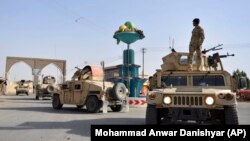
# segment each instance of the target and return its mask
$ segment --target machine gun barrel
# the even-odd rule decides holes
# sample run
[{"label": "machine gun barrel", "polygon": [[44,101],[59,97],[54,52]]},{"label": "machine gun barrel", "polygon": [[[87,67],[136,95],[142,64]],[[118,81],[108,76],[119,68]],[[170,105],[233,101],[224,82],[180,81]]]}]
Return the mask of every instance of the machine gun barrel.
[{"label": "machine gun barrel", "polygon": [[216,46],[206,50],[205,48],[202,52],[204,54],[205,54],[210,51],[212,51],[221,50],[222,48],[223,47],[219,48],[217,47],[219,47],[223,45],[224,44],[219,44]]},{"label": "machine gun barrel", "polygon": [[222,55],[218,56],[221,58],[225,58],[229,56],[234,56],[234,54],[228,54],[228,53],[226,55]]},{"label": "machine gun barrel", "polygon": [[226,55],[221,55],[218,57],[222,58],[226,58],[228,56]]}]

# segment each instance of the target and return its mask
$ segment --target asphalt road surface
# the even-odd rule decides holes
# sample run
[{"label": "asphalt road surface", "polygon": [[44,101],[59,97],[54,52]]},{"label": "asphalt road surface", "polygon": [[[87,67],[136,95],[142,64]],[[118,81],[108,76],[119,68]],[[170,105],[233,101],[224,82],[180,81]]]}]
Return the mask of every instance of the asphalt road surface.
[{"label": "asphalt road surface", "polygon": [[[24,96],[0,96],[0,141],[90,141],[90,125],[93,124],[144,124],[146,108],[130,108],[130,111],[128,113],[118,112],[118,113],[110,111],[106,114],[101,113],[93,114],[86,113],[86,111],[82,109],[78,109],[74,106],[64,105],[63,110],[54,110],[51,105],[51,100],[40,100],[38,101],[34,99],[34,95],[27,96],[23,95]],[[250,102],[239,102],[238,105],[239,118],[240,124],[245,124],[250,125]]]}]

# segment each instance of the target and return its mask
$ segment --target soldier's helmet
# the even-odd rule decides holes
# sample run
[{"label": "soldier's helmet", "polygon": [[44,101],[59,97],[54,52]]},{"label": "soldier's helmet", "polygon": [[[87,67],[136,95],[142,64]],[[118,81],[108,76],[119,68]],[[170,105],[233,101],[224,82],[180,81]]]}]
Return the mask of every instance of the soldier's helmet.
[{"label": "soldier's helmet", "polygon": [[195,18],[194,20],[193,18],[193,22],[199,24],[200,20],[199,18]]},{"label": "soldier's helmet", "polygon": [[143,83],[143,86],[149,87],[150,84],[149,81],[147,81]]}]

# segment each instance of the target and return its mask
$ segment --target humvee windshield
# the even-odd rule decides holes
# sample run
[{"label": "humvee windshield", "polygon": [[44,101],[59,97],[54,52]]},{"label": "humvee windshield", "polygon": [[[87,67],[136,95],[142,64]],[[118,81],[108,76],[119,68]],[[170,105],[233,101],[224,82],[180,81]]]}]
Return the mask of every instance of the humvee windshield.
[{"label": "humvee windshield", "polygon": [[193,86],[207,86],[205,85],[212,86],[225,86],[225,84],[223,76],[218,75],[215,75],[211,76],[193,76]]},{"label": "humvee windshield", "polygon": [[176,86],[186,86],[187,84],[187,76],[163,76],[162,79],[163,84],[167,85],[165,86],[171,86],[169,85]]},{"label": "humvee windshield", "polygon": [[[208,76],[194,76],[192,77],[193,81],[193,86],[225,86],[225,84],[223,76],[219,75],[210,75]],[[168,86],[187,86],[187,76],[164,76],[163,75],[162,80],[163,85]]]},{"label": "humvee windshield", "polygon": [[43,84],[51,84],[55,83],[55,78],[53,77],[44,77],[43,80]]}]

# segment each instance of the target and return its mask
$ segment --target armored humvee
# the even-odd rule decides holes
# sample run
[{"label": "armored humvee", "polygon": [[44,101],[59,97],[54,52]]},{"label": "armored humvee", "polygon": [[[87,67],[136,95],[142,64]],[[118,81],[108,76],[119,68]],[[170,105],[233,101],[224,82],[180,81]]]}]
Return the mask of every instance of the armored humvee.
[{"label": "armored humvee", "polygon": [[118,112],[122,110],[125,105],[127,112],[128,108],[128,91],[123,83],[116,83],[116,84],[109,82],[104,81],[104,75],[102,67],[94,66],[86,66],[82,69],[78,69],[73,76],[71,81],[67,81],[61,85],[60,91],[54,93],[53,96],[52,105],[54,109],[61,109],[64,104],[71,104],[76,105],[78,109],[86,106],[87,112],[94,113],[98,113],[102,107],[103,113],[107,112],[108,105],[114,112]]},{"label": "armored humvee", "polygon": [[38,84],[36,87],[36,95],[35,99],[38,100],[39,100],[40,97],[44,98],[45,97],[52,97],[52,93],[58,89],[59,89],[58,85],[55,83],[56,81],[55,77],[53,76],[48,75],[48,76],[43,77],[42,84]]},{"label": "armored humvee", "polygon": [[29,81],[21,80],[17,82],[17,86],[15,87],[16,91],[16,95],[23,94],[29,95],[30,86],[29,85],[30,82]]},{"label": "armored humvee", "polygon": [[194,57],[193,62],[194,69],[191,71],[187,71],[189,67],[188,62],[188,52],[176,52],[174,51],[162,58],[163,62],[160,69],[153,75],[150,84],[150,90],[147,95],[146,99],[147,103],[146,116],[146,124],[173,124],[185,122],[185,123],[212,124],[238,124],[238,116],[236,106],[236,95],[233,91],[234,84],[232,81],[232,76],[226,71],[224,69],[220,58],[229,56],[231,55],[220,55],[216,53],[211,56],[202,55],[201,67],[197,68],[197,58]]}]

